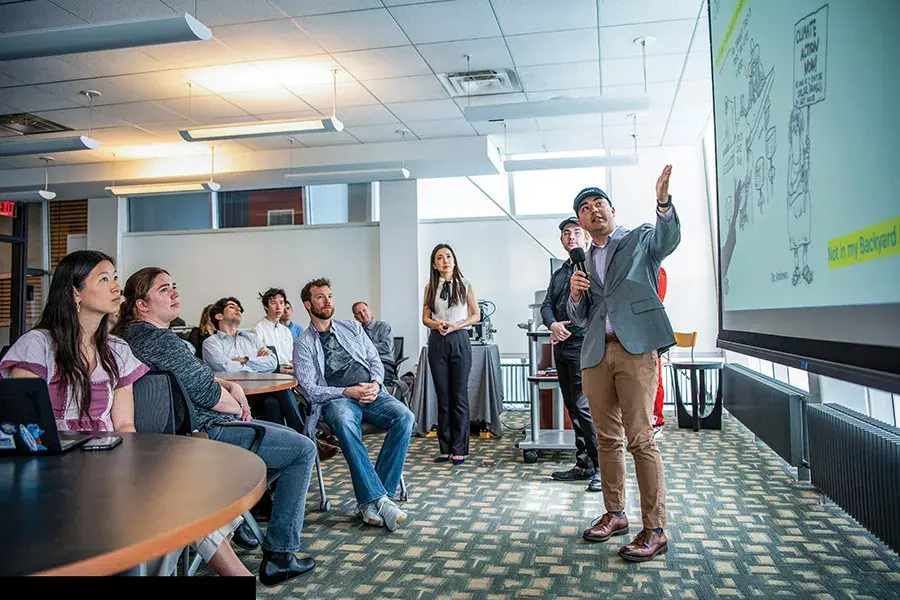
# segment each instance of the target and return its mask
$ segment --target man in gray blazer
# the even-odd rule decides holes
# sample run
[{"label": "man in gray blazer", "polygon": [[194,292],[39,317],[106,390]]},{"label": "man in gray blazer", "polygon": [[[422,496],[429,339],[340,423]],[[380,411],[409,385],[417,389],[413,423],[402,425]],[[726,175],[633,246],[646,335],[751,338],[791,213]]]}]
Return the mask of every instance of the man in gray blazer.
[{"label": "man in gray blazer", "polygon": [[658,275],[662,260],[674,251],[680,241],[680,224],[667,189],[672,168],[667,165],[656,183],[657,217],[655,225],[645,224],[632,231],[616,225],[614,208],[608,195],[599,188],[586,188],[576,196],[573,207],[581,225],[593,238],[583,270],[573,272],[567,309],[573,323],[586,329],[581,356],[583,385],[597,429],[600,468],[606,513],[594,520],[583,536],[587,541],[602,542],[613,536],[627,534],[629,525],[625,512],[625,461],[623,451],[623,437],[627,438],[627,450],[633,455],[640,494],[643,528],[634,540],[619,550],[619,556],[629,561],[646,561],[667,550],[664,479],[662,458],[652,432],[653,403],[657,385],[657,352],[674,344],[674,334],[657,293]]}]

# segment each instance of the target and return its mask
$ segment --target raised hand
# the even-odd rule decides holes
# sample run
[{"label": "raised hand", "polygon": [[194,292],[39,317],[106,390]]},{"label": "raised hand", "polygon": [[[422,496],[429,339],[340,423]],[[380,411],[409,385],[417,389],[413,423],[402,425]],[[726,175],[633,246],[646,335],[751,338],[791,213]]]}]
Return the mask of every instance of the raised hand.
[{"label": "raised hand", "polygon": [[669,202],[669,194],[668,187],[672,169],[672,165],[666,165],[656,183],[656,194],[658,203],[665,204]]}]

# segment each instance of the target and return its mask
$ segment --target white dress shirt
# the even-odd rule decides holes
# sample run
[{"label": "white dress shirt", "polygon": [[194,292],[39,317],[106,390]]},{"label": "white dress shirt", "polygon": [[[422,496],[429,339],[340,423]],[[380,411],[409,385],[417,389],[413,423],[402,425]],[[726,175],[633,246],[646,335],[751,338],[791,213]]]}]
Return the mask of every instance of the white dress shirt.
[{"label": "white dress shirt", "polygon": [[[208,337],[203,343],[203,359],[214,372],[227,371],[225,372],[244,371],[266,373],[274,372],[278,365],[274,355],[259,356],[259,351],[266,345],[261,343],[255,334],[239,331],[235,338],[227,333],[218,330],[215,335]],[[246,357],[250,360],[243,364],[233,359]]]},{"label": "white dress shirt", "polygon": [[280,365],[290,365],[293,354],[293,346],[294,338],[289,328],[279,322],[273,323],[264,317],[252,330],[263,345],[275,347]]}]

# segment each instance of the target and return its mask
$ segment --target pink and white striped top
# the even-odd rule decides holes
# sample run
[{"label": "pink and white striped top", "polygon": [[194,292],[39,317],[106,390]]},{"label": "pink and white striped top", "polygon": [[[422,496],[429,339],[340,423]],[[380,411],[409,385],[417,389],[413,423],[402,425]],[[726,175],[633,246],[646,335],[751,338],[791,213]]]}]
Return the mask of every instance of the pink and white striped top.
[{"label": "pink and white striped top", "polygon": [[9,378],[13,368],[20,368],[31,372],[48,382],[49,393],[57,426],[60,431],[114,431],[110,416],[115,390],[129,385],[144,375],[149,369],[134,356],[126,342],[118,337],[110,336],[109,341],[119,372],[119,381],[112,382],[100,363],[91,375],[91,401],[88,414],[82,417],[77,403],[72,396],[71,388],[67,389],[62,386],[56,371],[55,352],[49,333],[45,330],[33,329],[19,338],[11,347],[0,363],[0,378]]}]

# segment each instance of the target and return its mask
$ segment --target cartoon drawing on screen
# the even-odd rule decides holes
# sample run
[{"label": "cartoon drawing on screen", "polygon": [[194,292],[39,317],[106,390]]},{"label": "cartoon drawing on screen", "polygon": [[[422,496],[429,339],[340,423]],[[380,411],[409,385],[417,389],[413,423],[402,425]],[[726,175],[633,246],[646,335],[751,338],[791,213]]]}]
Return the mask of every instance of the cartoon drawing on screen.
[{"label": "cartoon drawing on screen", "polygon": [[766,196],[763,191],[766,184],[766,162],[764,157],[758,157],[754,170],[754,186],[757,191],[757,203],[760,213],[763,214],[763,208],[767,200]]},{"label": "cartoon drawing on screen", "polygon": [[787,177],[787,208],[789,247],[793,254],[794,268],[791,280],[793,286],[797,286],[801,279],[810,284],[814,281],[814,274],[808,262],[809,247],[812,239],[812,199],[809,188],[811,143],[810,138],[810,107],[826,98],[826,73],[828,4],[796,22],[794,34],[794,105],[790,114],[788,131],[789,141],[789,153]]},{"label": "cartoon drawing on screen", "polygon": [[794,286],[798,285],[801,278],[809,283],[813,282],[813,273],[808,264],[808,248],[811,238],[811,210],[809,188],[809,150],[810,142],[803,113],[800,109],[794,108],[791,114],[789,128],[789,142],[790,146],[788,174],[788,199],[787,203],[789,240],[794,259],[794,270],[791,281]]},{"label": "cartoon drawing on screen", "polygon": [[768,163],[767,172],[769,195],[770,199],[774,194],[775,167],[773,160],[777,147],[776,134],[776,129],[774,125],[768,129],[766,136],[765,152]]}]

